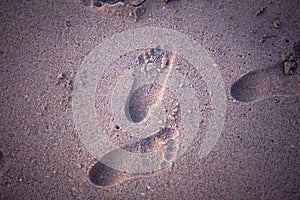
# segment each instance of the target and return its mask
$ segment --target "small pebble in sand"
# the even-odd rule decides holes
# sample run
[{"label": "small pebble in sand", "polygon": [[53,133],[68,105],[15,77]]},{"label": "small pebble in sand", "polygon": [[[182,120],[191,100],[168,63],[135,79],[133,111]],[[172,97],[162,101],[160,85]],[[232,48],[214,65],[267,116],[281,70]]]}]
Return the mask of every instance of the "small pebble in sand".
[{"label": "small pebble in sand", "polygon": [[66,26],[69,27],[73,26],[72,25],[72,23],[71,22],[67,20],[66,22]]},{"label": "small pebble in sand", "polygon": [[61,74],[57,75],[56,79],[59,80],[60,80],[64,79],[65,75],[64,73],[59,73]]},{"label": "small pebble in sand", "polygon": [[19,182],[23,182],[23,176],[21,174],[18,178]]},{"label": "small pebble in sand", "polygon": [[256,16],[260,15],[264,12],[266,8],[261,6],[257,11],[255,14]]},{"label": "small pebble in sand", "polygon": [[276,20],[273,20],[272,24],[274,28],[278,29],[280,26],[280,21],[278,19],[274,19]]}]

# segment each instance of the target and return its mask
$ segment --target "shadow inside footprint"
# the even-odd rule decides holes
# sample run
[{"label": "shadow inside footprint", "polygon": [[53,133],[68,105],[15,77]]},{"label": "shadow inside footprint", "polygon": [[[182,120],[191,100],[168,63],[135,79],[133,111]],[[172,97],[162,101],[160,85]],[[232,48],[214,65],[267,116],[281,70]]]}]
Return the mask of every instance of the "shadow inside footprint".
[{"label": "shadow inside footprint", "polygon": [[125,177],[126,179],[126,174],[124,173],[109,167],[102,163],[103,162],[98,161],[89,171],[89,180],[94,184],[100,186],[109,186],[114,184],[117,182],[122,181]]},{"label": "shadow inside footprint", "polygon": [[130,98],[129,103],[129,113],[131,118],[134,123],[138,123],[142,121],[147,116],[149,108],[152,105],[157,101],[159,90],[160,92],[161,88],[158,84],[148,84],[140,87],[134,91]]},{"label": "shadow inside footprint", "polygon": [[276,64],[263,69],[257,70],[250,72],[239,79],[232,85],[231,90],[231,95],[237,100],[244,102],[248,102],[260,100],[272,96],[291,96],[300,94],[300,75],[298,67],[299,63],[300,42],[294,43],[293,52],[281,63]]}]

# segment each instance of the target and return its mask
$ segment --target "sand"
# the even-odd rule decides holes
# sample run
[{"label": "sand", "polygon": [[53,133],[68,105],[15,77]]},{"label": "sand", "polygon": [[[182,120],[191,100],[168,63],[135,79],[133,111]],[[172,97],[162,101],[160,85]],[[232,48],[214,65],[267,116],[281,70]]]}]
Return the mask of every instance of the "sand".
[{"label": "sand", "polygon": [[[299,1],[199,1],[175,0],[164,3],[158,0],[146,1],[139,7],[121,3],[96,7],[83,5],[79,0],[73,1],[68,0],[55,2],[41,1],[3,2],[0,9],[1,16],[0,53],[1,128],[0,141],[0,199],[169,199],[298,199],[300,195],[300,156],[299,151],[300,145],[299,56],[298,48],[300,27],[299,22],[300,14]],[[195,73],[195,67],[184,58],[177,56],[178,71],[193,83],[199,105],[199,113],[197,135],[186,152],[172,163],[152,172],[136,174],[127,173],[109,168],[101,163],[88,149],[83,143],[74,123],[73,108],[73,95],[76,90],[76,78],[86,57],[107,39],[120,32],[144,27],[158,27],[177,31],[196,41],[196,45],[206,50],[222,78],[226,96],[226,111],[224,126],[220,136],[208,155],[201,157],[198,153],[203,145],[213,111],[209,88],[201,75]],[[112,70],[108,70],[104,77],[99,78],[99,84],[95,90],[95,104],[97,120],[107,131],[107,136],[117,145],[130,152],[149,152],[172,147],[177,136],[176,123],[180,124],[182,110],[173,111],[175,94],[167,89],[161,104],[170,109],[167,116],[171,115],[169,125],[173,127],[143,141],[130,137],[111,117],[113,113],[110,109],[112,92],[118,82],[130,66],[124,65],[131,63],[142,67],[147,50],[151,55],[151,49],[142,49],[127,54],[111,63]],[[136,122],[147,118],[147,108],[155,103],[163,85],[151,85],[136,88],[129,104],[129,113]],[[160,58],[155,65],[167,67],[169,63]],[[169,52],[169,60],[174,52]]]}]

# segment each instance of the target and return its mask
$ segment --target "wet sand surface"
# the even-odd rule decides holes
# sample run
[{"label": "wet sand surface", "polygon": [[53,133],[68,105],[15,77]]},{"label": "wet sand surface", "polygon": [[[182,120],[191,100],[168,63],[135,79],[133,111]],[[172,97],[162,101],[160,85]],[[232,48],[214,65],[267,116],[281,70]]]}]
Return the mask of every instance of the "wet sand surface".
[{"label": "wet sand surface", "polygon": [[[158,0],[146,1],[140,6],[131,6],[136,1],[127,1],[123,4],[105,5],[100,7],[85,5],[79,0],[53,1],[22,1],[2,1],[0,9],[1,16],[0,53],[0,88],[1,94],[0,111],[0,199],[256,199],[300,199],[300,72],[299,65],[300,1],[218,1],[174,0],[164,3]],[[210,100],[205,83],[195,82],[202,113],[199,133],[189,150],[169,167],[147,174],[128,174],[114,170],[103,165],[87,151],[75,130],[72,108],[72,97],[75,78],[84,59],[92,50],[104,40],[119,32],[140,27],[157,27],[175,30],[187,35],[206,50],[217,65],[224,81],[227,98],[227,108],[224,128],[215,146],[206,157],[200,159],[197,153],[210,118]],[[175,134],[175,129],[171,129],[151,140],[140,142],[124,135],[103,110],[97,109],[99,121],[108,126],[108,134],[115,143],[130,151],[144,151],[162,147],[153,143],[162,140],[164,146]],[[135,94],[137,98],[130,101],[131,117],[138,121],[144,118],[145,107],[153,101],[143,91],[151,90],[154,94],[159,87],[152,86],[153,90],[145,88]],[[101,108],[101,101],[109,97],[111,84],[115,84],[118,75],[111,73],[112,77],[101,77],[96,93],[96,108]],[[122,62],[129,63],[131,54],[113,64],[121,68]],[[167,101],[165,106],[173,108],[173,104]],[[165,94],[172,99],[172,91]],[[138,58],[141,52],[132,52]]]}]

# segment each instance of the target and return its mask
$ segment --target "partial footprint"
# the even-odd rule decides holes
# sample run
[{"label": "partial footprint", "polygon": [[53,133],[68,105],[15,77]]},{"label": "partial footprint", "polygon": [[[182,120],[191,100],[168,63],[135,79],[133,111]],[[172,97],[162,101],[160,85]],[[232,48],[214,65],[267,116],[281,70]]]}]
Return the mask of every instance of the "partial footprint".
[{"label": "partial footprint", "polygon": [[276,64],[263,69],[250,72],[239,79],[232,85],[231,90],[231,95],[236,99],[240,101],[247,102],[256,101],[273,96],[292,96],[300,94],[300,71],[298,68],[299,64],[300,50],[300,41],[294,44],[293,52],[281,63]]},{"label": "partial footprint", "polygon": [[[176,138],[177,130],[169,128],[165,128],[155,135],[144,139],[134,144],[122,147],[122,149],[132,152],[137,152],[144,153],[157,150],[165,147],[166,152],[164,156],[165,162],[162,162],[163,167],[168,164],[168,160],[169,161],[176,156],[177,144],[174,138]],[[89,180],[94,184],[101,187],[110,186],[114,185],[114,184],[122,182],[129,179],[136,178],[140,176],[144,176],[150,173],[140,174],[130,174],[123,172],[117,170],[107,166],[101,162],[104,160],[109,159],[118,160],[122,160],[122,158],[118,158],[118,154],[113,151],[105,155],[104,155],[102,159],[93,165],[89,172]]]}]

